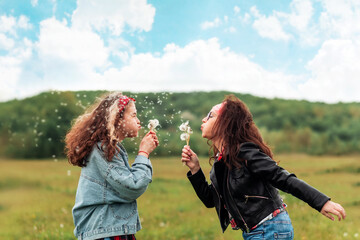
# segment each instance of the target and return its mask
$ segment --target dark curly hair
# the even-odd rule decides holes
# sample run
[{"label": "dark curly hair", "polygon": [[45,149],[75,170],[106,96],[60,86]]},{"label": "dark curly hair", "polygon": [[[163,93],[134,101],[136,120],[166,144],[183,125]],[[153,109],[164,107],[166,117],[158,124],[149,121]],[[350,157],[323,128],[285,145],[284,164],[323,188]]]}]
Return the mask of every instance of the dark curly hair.
[{"label": "dark curly hair", "polygon": [[212,142],[210,152],[212,148],[214,154],[210,159],[210,163],[215,157],[215,156],[219,151],[214,144],[215,141],[221,143],[221,148],[224,148],[224,160],[229,167],[241,167],[240,162],[245,160],[238,157],[241,145],[246,142],[252,142],[258,145],[263,152],[272,158],[273,156],[271,149],[263,140],[259,130],[255,124],[251,113],[245,103],[233,95],[227,95],[222,103],[224,103],[213,127],[214,136],[211,140]]}]

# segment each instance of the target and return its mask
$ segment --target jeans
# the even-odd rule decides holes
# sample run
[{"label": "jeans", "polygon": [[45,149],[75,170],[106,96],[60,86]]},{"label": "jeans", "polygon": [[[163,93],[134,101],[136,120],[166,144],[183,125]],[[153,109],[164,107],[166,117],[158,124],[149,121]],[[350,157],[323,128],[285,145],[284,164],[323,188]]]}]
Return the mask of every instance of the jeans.
[{"label": "jeans", "polygon": [[266,221],[248,233],[244,232],[243,231],[243,236],[244,240],[260,240],[281,239],[292,240],[294,237],[294,232],[289,215],[286,211],[279,213],[276,217]]}]

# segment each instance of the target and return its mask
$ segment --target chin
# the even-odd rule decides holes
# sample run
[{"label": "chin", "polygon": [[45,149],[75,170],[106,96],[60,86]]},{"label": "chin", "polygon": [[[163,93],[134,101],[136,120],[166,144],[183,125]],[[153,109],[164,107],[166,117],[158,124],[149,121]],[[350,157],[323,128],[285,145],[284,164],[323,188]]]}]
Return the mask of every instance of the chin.
[{"label": "chin", "polygon": [[138,132],[129,132],[126,137],[129,138],[133,138],[138,137]]},{"label": "chin", "polygon": [[133,133],[135,134],[132,134],[128,137],[133,138],[138,137],[138,133]]}]

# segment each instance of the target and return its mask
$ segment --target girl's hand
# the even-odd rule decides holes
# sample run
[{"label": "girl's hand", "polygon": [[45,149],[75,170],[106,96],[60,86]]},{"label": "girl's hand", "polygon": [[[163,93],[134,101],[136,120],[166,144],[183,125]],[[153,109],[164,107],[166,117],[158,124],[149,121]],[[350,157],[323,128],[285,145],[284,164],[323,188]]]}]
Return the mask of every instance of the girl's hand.
[{"label": "girl's hand", "polygon": [[186,145],[182,150],[182,156],[181,161],[185,163],[189,168],[192,174],[194,174],[199,171],[200,167],[199,160],[196,154],[192,151],[188,145]]},{"label": "girl's hand", "polygon": [[[147,133],[142,140],[139,147],[139,152],[142,151],[143,151],[149,154],[159,145],[158,137],[157,137],[155,132],[151,131]],[[148,155],[147,157],[149,157]]]},{"label": "girl's hand", "polygon": [[325,216],[334,221],[334,217],[330,214],[336,215],[337,216],[339,221],[341,221],[341,217],[343,219],[345,219],[346,215],[344,208],[339,204],[331,201],[329,201],[325,203],[321,210],[321,213]]}]

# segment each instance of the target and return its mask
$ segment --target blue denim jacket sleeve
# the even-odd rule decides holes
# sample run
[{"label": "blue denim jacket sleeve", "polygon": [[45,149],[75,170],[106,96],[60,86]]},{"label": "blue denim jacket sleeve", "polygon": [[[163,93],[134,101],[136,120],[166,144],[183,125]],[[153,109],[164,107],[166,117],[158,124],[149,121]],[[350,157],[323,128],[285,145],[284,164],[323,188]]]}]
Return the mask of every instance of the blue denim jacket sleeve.
[{"label": "blue denim jacket sleeve", "polygon": [[98,156],[96,156],[96,164],[102,176],[111,187],[117,192],[118,196],[126,202],[131,202],[135,200],[143,194],[146,190],[148,185],[152,180],[152,166],[149,158],[139,155],[137,156],[131,168],[125,158],[120,154],[115,155],[111,162],[106,161],[101,155],[100,151],[97,151]]}]

